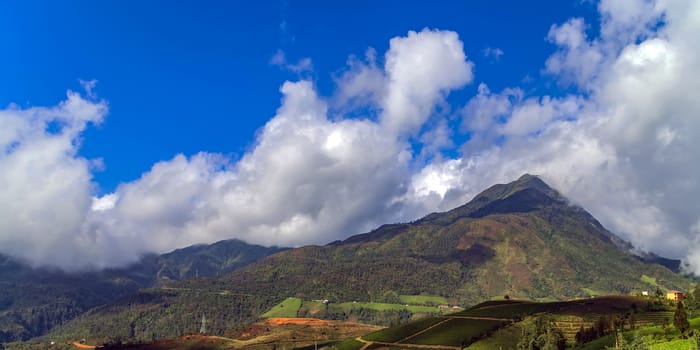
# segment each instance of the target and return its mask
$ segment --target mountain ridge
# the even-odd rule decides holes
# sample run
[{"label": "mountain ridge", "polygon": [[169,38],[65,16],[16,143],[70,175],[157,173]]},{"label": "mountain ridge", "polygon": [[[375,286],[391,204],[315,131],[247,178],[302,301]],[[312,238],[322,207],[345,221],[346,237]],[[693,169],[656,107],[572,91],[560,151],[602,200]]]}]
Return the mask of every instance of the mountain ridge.
[{"label": "mountain ridge", "polygon": [[[269,256],[247,267],[222,277],[221,288],[229,288],[227,280],[245,281],[243,291],[254,292],[257,288],[277,292],[279,297],[302,293],[315,297],[365,300],[375,298],[387,289],[406,294],[426,293],[452,297],[464,303],[473,302],[500,294],[512,294],[528,298],[562,298],[586,296],[585,290],[618,293],[640,288],[652,289],[657,287],[642,283],[642,276],[656,275],[660,287],[682,288],[683,278],[656,262],[661,259],[645,259],[632,253],[632,246],[606,229],[587,211],[571,202],[536,176],[526,174],[511,183],[491,186],[463,205],[442,213],[432,213],[411,223],[383,225],[374,230],[323,246],[308,246]],[[511,285],[488,286],[487,278],[499,275]],[[296,276],[297,271],[308,271],[312,276],[310,282]],[[317,286],[335,284],[342,286],[339,292]],[[423,276],[416,280],[403,270],[416,271]],[[379,272],[385,279],[377,279],[365,271]],[[428,280],[433,286],[444,282],[449,288],[428,287]],[[391,273],[392,268],[399,273],[402,282],[395,281],[396,273]],[[479,290],[469,287],[467,281],[480,286]],[[603,276],[604,282],[596,281],[596,275]],[[624,275],[634,269],[634,277]],[[350,275],[344,281],[336,277]],[[552,266],[562,267],[562,271],[556,271]],[[579,266],[585,266],[587,271],[579,271]],[[602,258],[600,266],[594,262]],[[558,273],[562,281],[554,278]]]},{"label": "mountain ridge", "polygon": [[78,273],[65,272],[57,269],[41,268],[34,268],[11,257],[0,254],[0,337],[0,342],[26,340],[44,333],[56,326],[76,317],[92,308],[108,304],[128,295],[135,293],[141,288],[156,287],[175,281],[198,276],[218,276],[250,263],[264,256],[281,251],[287,248],[267,247],[248,244],[239,240],[234,239],[220,241],[209,245],[203,244],[182,248],[161,255],[151,254],[145,256],[135,263],[125,267]]}]

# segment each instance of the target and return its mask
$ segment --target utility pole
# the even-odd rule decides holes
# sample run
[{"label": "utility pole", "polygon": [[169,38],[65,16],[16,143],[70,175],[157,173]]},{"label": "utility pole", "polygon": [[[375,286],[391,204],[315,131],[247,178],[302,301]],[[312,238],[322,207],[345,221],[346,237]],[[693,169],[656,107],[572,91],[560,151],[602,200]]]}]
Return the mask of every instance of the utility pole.
[{"label": "utility pole", "polygon": [[205,334],[206,332],[206,317],[204,313],[201,320],[200,334]]}]

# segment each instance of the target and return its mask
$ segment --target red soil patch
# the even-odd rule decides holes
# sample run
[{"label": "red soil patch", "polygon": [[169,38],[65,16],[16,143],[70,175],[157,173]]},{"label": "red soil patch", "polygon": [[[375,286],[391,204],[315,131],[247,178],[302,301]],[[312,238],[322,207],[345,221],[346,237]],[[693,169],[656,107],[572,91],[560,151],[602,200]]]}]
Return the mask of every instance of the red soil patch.
[{"label": "red soil patch", "polygon": [[265,322],[269,324],[280,325],[318,325],[331,324],[331,321],[317,319],[311,318],[268,318]]},{"label": "red soil patch", "polygon": [[255,325],[252,325],[246,329],[237,337],[236,338],[240,340],[246,340],[254,338],[267,333],[270,332],[270,327],[265,326],[257,324],[253,324]]}]

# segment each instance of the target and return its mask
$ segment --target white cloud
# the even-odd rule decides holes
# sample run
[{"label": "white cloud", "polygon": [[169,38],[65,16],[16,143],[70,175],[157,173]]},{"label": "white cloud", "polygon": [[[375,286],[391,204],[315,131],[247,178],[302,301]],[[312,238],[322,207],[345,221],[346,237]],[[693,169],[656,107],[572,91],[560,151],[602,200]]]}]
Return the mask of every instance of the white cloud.
[{"label": "white cloud", "polygon": [[[124,264],[149,251],[161,252],[190,244],[236,237],[254,243],[288,245],[329,242],[383,223],[410,220],[432,211],[449,209],[463,203],[492,183],[511,181],[526,172],[542,175],[546,181],[589,210],[609,228],[640,247],[673,257],[686,257],[691,267],[700,272],[700,259],[693,251],[700,239],[697,199],[700,195],[700,148],[693,143],[700,135],[700,75],[700,59],[695,36],[700,30],[700,3],[692,1],[626,1],[626,6],[603,0],[599,7],[602,16],[600,36],[588,37],[583,19],[573,19],[552,27],[547,37],[557,48],[543,66],[554,78],[577,87],[583,93],[564,96],[539,96],[514,87],[491,93],[486,84],[480,84],[477,95],[457,106],[447,106],[446,95],[473,81],[473,64],[468,61],[457,33],[427,29],[392,39],[383,66],[376,61],[376,52],[370,49],[363,60],[352,58],[336,79],[337,88],[332,99],[320,98],[311,81],[287,82],[281,87],[282,103],[275,116],[260,130],[252,149],[237,162],[218,154],[178,155],[155,164],[138,179],[121,184],[114,193],[93,199],[90,162],[76,155],[80,134],[89,123],[100,123],[107,111],[106,103],[72,94],[57,107],[21,109],[15,106],[0,111],[0,186],[8,190],[0,192],[0,251],[29,259],[37,264],[54,264],[67,268]],[[461,130],[450,130],[450,115],[437,113],[438,106],[460,110]],[[454,145],[455,133],[469,133],[469,141],[462,145]],[[270,63],[289,66],[281,50]],[[446,158],[441,151],[458,148],[463,154]],[[62,125],[58,132],[48,132],[49,123]],[[414,145],[423,151],[413,155]],[[302,60],[298,67],[311,67]]]},{"label": "white cloud", "polygon": [[390,48],[385,57],[388,83],[382,105],[381,123],[391,134],[414,136],[431,114],[436,104],[443,100],[449,90],[461,87],[473,80],[473,63],[467,61],[462,43],[455,32],[424,29],[420,32],[410,31],[407,37],[397,37],[390,40]]},{"label": "white cloud", "polygon": [[545,96],[539,99],[530,98],[521,102],[514,107],[508,120],[502,125],[501,132],[504,135],[511,136],[515,135],[522,136],[541,131],[551,122],[558,119],[573,117],[577,115],[582,105],[581,101],[574,97],[570,97],[558,99],[554,99],[548,96]]},{"label": "white cloud", "polygon": [[280,49],[278,49],[273,56],[269,59],[269,64],[276,66],[282,66],[286,64],[287,62],[286,58],[286,54]]},{"label": "white cloud", "polygon": [[93,197],[92,201],[91,210],[99,212],[99,211],[103,211],[113,209],[119,197],[115,194],[109,194],[101,197]]},{"label": "white cloud", "polygon": [[286,54],[279,48],[274,55],[269,59],[269,64],[276,66],[293,73],[299,74],[308,73],[313,71],[313,64],[311,59],[307,57],[301,59],[295,63],[289,63],[287,59]]},{"label": "white cloud", "polygon": [[585,26],[583,18],[574,18],[561,25],[552,25],[547,38],[553,43],[559,46],[559,50],[547,59],[545,66],[546,72],[558,76],[563,82],[576,84],[582,88],[586,89],[590,88],[587,84],[598,75],[601,68],[601,63],[604,59],[604,55],[597,41],[589,41],[585,32]]},{"label": "white cloud", "polygon": [[499,122],[499,118],[504,118],[510,114],[512,110],[513,104],[521,100],[523,95],[522,89],[507,89],[499,94],[492,94],[486,84],[481,83],[478,88],[478,95],[471,99],[464,108],[462,112],[463,116],[462,129],[477,132],[483,132],[494,124]]},{"label": "white cloud", "polygon": [[486,49],[482,50],[482,53],[484,57],[492,59],[494,61],[499,61],[501,57],[501,56],[505,55],[503,50],[499,48],[487,47]]},{"label": "white cloud", "polygon": [[410,157],[403,145],[385,136],[378,124],[364,120],[344,120],[333,122],[327,118],[325,103],[319,98],[310,82],[304,81],[296,83],[285,83],[281,90],[285,98],[276,116],[263,128],[254,149],[236,164],[230,164],[217,155],[199,154],[189,158],[180,155],[171,160],[158,163],[138,180],[120,186],[115,195],[119,198],[114,207],[95,213],[94,221],[97,226],[94,230],[129,239],[138,239],[145,250],[162,251],[203,241],[237,237],[253,243],[287,245],[321,242],[343,238],[348,234],[380,223],[390,218],[386,200],[401,194],[407,180],[407,168]]},{"label": "white cloud", "polygon": [[[692,39],[700,25],[700,4],[692,1],[628,1],[626,6],[618,7],[616,1],[602,1],[600,7],[603,17],[601,37],[587,38],[583,20],[574,19],[552,27],[548,38],[560,47],[546,62],[546,70],[560,79],[576,84],[587,94],[556,99],[533,98],[506,101],[505,94],[479,94],[467,104],[464,123],[475,130],[501,130],[481,133],[493,137],[485,141],[468,143],[459,169],[453,170],[471,177],[507,181],[526,171],[542,175],[552,184],[589,210],[608,227],[641,248],[674,257],[694,256],[688,246],[698,238],[693,226],[698,220],[696,200],[700,195],[699,166],[700,150],[692,141],[700,136],[699,102],[695,95],[699,88],[700,54]],[[492,139],[500,135],[508,136],[496,145]],[[479,120],[491,120],[485,127]],[[468,189],[464,198],[473,195]],[[481,112],[488,117],[477,118]],[[657,28],[662,18],[665,24]]]},{"label": "white cloud", "polygon": [[92,184],[89,161],[76,155],[79,135],[89,123],[100,123],[106,114],[107,106],[103,101],[87,101],[76,93],[69,91],[65,100],[55,107],[49,108],[38,107],[25,109],[12,106],[0,112],[0,176],[0,228],[0,245],[2,252],[29,259],[36,264],[54,264],[70,266],[74,255],[86,247],[80,245],[80,239],[77,235],[90,209]]},{"label": "white cloud", "polygon": [[347,62],[347,69],[335,78],[335,82],[338,87],[334,97],[334,105],[344,112],[351,111],[359,107],[368,106],[379,106],[386,92],[386,78],[383,69],[377,66],[376,59],[376,52],[373,48],[369,48],[365,54],[365,60],[363,61],[354,56],[350,57]]}]

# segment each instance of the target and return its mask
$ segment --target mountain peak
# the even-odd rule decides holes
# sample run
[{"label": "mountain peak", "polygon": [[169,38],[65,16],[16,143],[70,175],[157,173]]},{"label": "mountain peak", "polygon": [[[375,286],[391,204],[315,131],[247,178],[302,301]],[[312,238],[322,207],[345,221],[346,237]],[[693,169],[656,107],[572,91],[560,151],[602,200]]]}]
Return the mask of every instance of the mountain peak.
[{"label": "mountain peak", "polygon": [[527,190],[536,190],[558,201],[566,201],[566,199],[558,192],[543,181],[540,177],[526,173],[516,180],[510,183],[502,185],[496,185],[486,190],[477,196],[478,197],[485,194],[496,187],[501,187],[507,190],[507,194],[499,199],[503,199],[520,191]]},{"label": "mountain peak", "polygon": [[506,184],[498,184],[490,187],[477,195],[468,203],[445,213],[433,213],[418,221],[420,222],[449,223],[460,217],[478,218],[493,214],[497,214],[529,212],[555,205],[567,205],[567,199],[537,176],[526,173],[516,180]]},{"label": "mountain peak", "polygon": [[515,181],[509,184],[518,184],[522,186],[531,187],[545,188],[550,189],[548,185],[536,175],[528,174],[530,173],[525,173],[519,178]]}]

